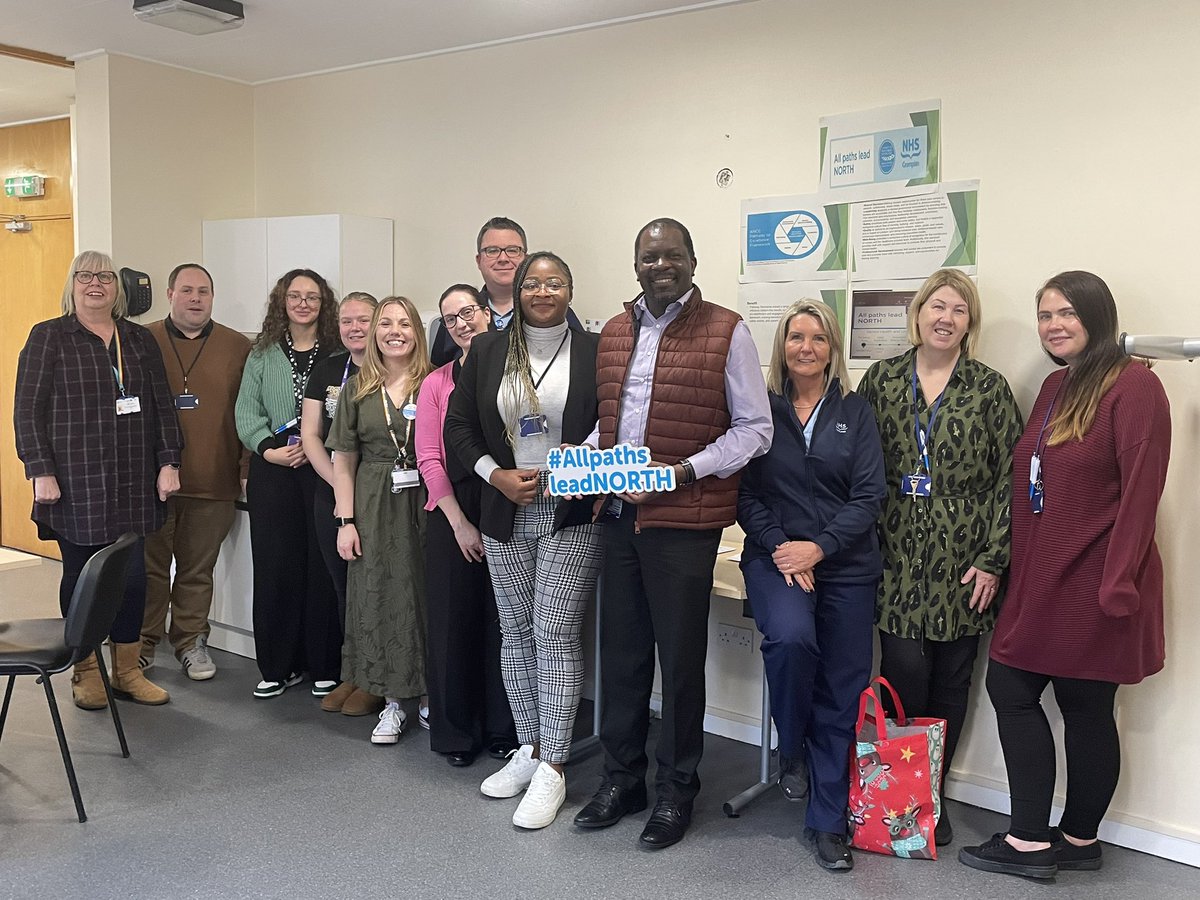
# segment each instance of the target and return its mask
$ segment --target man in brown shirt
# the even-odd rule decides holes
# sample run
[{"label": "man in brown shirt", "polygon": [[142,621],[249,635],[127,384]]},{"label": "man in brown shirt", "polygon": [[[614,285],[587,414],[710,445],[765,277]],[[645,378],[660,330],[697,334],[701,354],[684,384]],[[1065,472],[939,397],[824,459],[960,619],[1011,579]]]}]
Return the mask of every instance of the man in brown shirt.
[{"label": "man in brown shirt", "polygon": [[[141,637],[143,669],[153,666],[156,646],[164,637],[168,607],[171,614],[169,640],[188,677],[197,681],[211,679],[217,671],[207,648],[214,568],[222,542],[232,526],[235,513],[234,501],[241,495],[246,461],[234,422],[234,407],[250,342],[240,333],[212,321],[213,286],[210,274],[199,264],[187,263],[177,267],[169,276],[167,296],[170,306],[168,318],[148,326],[160,346],[185,442],[180,473],[181,490],[168,501],[166,525],[146,538],[147,599]],[[170,580],[172,558],[175,563],[174,581]]]}]

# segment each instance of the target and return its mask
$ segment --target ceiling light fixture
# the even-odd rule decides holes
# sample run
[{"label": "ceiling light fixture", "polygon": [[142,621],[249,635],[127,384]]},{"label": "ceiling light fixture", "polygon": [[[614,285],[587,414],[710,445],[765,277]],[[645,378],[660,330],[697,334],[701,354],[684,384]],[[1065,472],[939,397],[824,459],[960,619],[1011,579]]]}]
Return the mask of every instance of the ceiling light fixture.
[{"label": "ceiling light fixture", "polygon": [[133,13],[138,19],[194,35],[203,35],[240,27],[244,22],[243,4],[234,0],[133,0]]}]

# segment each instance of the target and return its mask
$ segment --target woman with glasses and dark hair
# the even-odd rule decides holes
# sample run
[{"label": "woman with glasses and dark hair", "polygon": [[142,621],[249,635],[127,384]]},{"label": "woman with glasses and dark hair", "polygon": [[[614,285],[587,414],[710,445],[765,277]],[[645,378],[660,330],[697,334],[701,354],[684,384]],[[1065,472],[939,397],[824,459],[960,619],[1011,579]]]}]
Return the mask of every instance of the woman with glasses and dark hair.
[{"label": "woman with glasses and dark hair", "polygon": [[781,787],[790,800],[808,800],[804,824],[815,842],[819,865],[832,870],[853,868],[846,832],[849,762],[859,697],[870,679],[875,598],[882,565],[875,525],[885,492],[884,461],[871,406],[850,391],[840,329],[835,312],[820,300],[799,300],[788,309],[778,324],[767,382],[775,429],[770,451],[746,465],[739,488],[738,522],[747,534],[741,562],[748,596],[760,631],[773,717],[779,734]]},{"label": "woman with glasses and dark hair", "polygon": [[427,676],[430,699],[430,749],[445,755],[452,766],[468,766],[483,748],[494,758],[503,759],[516,747],[513,718],[500,674],[500,635],[499,620],[479,530],[482,481],[453,454],[446,452],[444,430],[449,402],[474,339],[488,331],[491,317],[476,288],[459,283],[447,289],[438,302],[443,326],[463,355],[427,376],[417,402],[416,450],[419,468],[428,491],[426,548],[428,645]]},{"label": "woman with glasses and dark hair", "polygon": [[235,418],[240,439],[251,452],[247,490],[253,566],[253,617],[256,657],[263,678],[253,691],[256,698],[276,697],[309,674],[314,695],[323,697],[337,686],[340,667],[341,630],[335,592],[319,548],[314,520],[314,500],[318,477],[309,464],[300,439],[300,410],[307,382],[317,363],[340,346],[336,298],[324,278],[312,270],[294,269],[282,276],[271,291],[263,325],[247,360],[235,408]]},{"label": "woman with glasses and dark hair", "polygon": [[[146,680],[138,664],[146,590],[143,537],[164,525],[166,499],[178,491],[182,438],[159,347],[149,330],[126,319],[126,297],[109,255],[85,250],[73,260],[62,295],[62,317],[34,325],[19,358],[15,390],[14,422],[17,452],[34,487],[33,517],[41,539],[57,541],[61,554],[60,608],[65,616],[84,563],[127,531],[140,535],[129,561],[123,602],[109,633],[112,649],[112,687],[117,696],[153,706],[169,702],[168,692]],[[72,683],[75,704],[84,709],[106,708],[107,697],[94,653],[75,667]]]},{"label": "woman with glasses and dark hair", "polygon": [[[1023,429],[1020,412],[1005,376],[974,358],[981,330],[981,306],[975,282],[956,269],[942,269],[929,276],[908,307],[909,352],[872,365],[857,388],[875,411],[884,453],[887,487],[879,528],[884,565],[875,615],[881,650],[880,673],[895,687],[907,715],[947,720],[942,777],[949,771],[964,724],[980,637],[991,630],[1004,588],[1003,577],[1008,567],[1012,450]],[[943,847],[954,839],[950,820],[942,798],[934,842]]]},{"label": "woman with glasses and dark hair", "polygon": [[[1120,778],[1120,742],[1113,708],[1119,684],[1137,684],[1164,666],[1163,567],[1155,542],[1156,516],[1167,473],[1171,439],[1170,405],[1159,379],[1145,366],[1128,358],[1118,344],[1117,308],[1107,284],[1093,273],[1069,270],[1050,279],[1037,294],[1037,330],[1043,349],[1061,369],[1045,379],[1013,458],[1012,557],[1008,595],[995,626],[986,683],[995,710],[1011,795],[1011,828],[982,845],[961,850],[959,860],[975,869],[1049,879],[1059,870],[1099,870],[1102,861],[1097,832]],[[1063,717],[1067,778],[1066,805],[1057,827],[1049,826],[1056,779],[1056,745],[1040,699],[1050,684]]]},{"label": "woman with glasses and dark hair", "polygon": [[563,259],[545,251],[528,255],[517,272],[513,324],[503,333],[477,335],[451,398],[445,436],[464,466],[483,479],[479,528],[501,619],[501,667],[520,745],[505,767],[482,782],[481,791],[489,797],[508,798],[526,792],[512,818],[516,826],[531,829],[549,826],[566,798],[562,768],[567,759],[583,675],[581,631],[588,600],[593,594],[601,556],[598,528],[591,523],[592,500],[558,501],[546,495],[548,450],[584,441],[597,422],[596,373],[597,335],[569,330],[566,316],[572,297],[571,273]]}]

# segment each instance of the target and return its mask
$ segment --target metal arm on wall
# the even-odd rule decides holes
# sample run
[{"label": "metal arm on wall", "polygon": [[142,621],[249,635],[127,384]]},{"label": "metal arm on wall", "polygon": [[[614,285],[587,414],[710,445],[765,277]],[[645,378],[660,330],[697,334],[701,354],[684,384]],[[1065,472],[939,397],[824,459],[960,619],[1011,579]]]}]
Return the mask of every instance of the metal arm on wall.
[{"label": "metal arm on wall", "polygon": [[13,233],[28,232],[32,232],[32,223],[24,216],[18,215],[0,214],[0,219],[6,220],[4,225],[5,229]]},{"label": "metal arm on wall", "polygon": [[1120,348],[1128,355],[1154,359],[1191,361],[1200,355],[1200,338],[1156,335],[1131,335],[1123,332],[1119,339]]}]

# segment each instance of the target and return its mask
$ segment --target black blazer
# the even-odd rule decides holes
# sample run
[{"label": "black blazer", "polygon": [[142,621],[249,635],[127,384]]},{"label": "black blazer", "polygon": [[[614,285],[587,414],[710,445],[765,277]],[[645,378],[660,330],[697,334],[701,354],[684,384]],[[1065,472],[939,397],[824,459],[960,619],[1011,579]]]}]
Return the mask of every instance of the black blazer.
[{"label": "black blazer", "polygon": [[[445,444],[470,471],[484,455],[490,454],[501,468],[516,468],[514,455],[505,438],[503,421],[497,408],[496,400],[511,334],[505,331],[483,333],[474,338],[471,349],[450,399],[444,434]],[[571,331],[570,382],[563,416],[562,439],[564,443],[580,444],[587,438],[597,423],[596,360],[599,336],[594,333]],[[480,531],[504,543],[511,539],[516,506],[494,486],[484,483],[483,488]],[[555,513],[555,530],[590,522],[594,497],[560,502]]]}]

